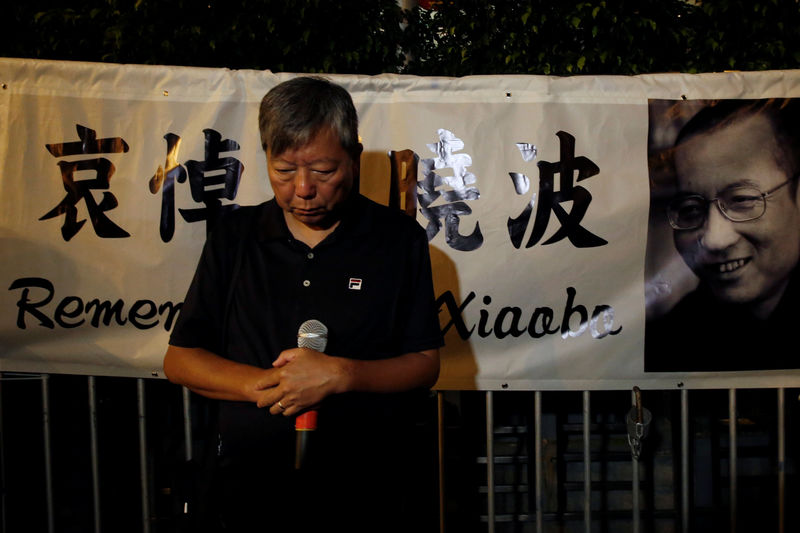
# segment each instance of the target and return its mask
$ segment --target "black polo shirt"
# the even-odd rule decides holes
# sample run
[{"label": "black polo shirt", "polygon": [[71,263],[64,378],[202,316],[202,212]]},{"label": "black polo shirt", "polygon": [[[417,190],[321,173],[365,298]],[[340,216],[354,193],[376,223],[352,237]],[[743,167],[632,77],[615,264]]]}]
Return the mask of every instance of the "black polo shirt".
[{"label": "black polo shirt", "polygon": [[[176,325],[171,333],[170,344],[183,347],[201,347],[230,359],[268,369],[282,350],[297,346],[297,328],[308,319],[318,319],[330,329],[326,354],[357,359],[379,359],[440,347],[442,343],[434,301],[427,239],[424,231],[412,218],[356,194],[346,205],[339,227],[313,249],[291,237],[281,209],[273,199],[258,206],[240,208],[223,221],[208,239]],[[413,393],[395,394],[348,393],[327,398],[320,407],[317,439],[332,440],[347,448],[363,429],[372,434],[377,427],[402,427],[408,420],[408,407],[413,404]],[[248,403],[221,402],[220,421],[223,453],[245,453],[263,450],[268,441],[289,447],[290,443],[277,435],[293,437],[293,420],[273,415]]]}]

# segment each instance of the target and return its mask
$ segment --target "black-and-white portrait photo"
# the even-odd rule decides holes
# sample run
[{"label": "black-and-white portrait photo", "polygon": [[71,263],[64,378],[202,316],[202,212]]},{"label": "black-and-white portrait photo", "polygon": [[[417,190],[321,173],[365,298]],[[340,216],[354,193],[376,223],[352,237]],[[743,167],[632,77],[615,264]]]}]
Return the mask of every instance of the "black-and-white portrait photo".
[{"label": "black-and-white portrait photo", "polygon": [[800,125],[797,102],[791,99],[767,99],[759,100],[651,100],[648,145],[651,198],[646,271],[647,319],[645,337],[645,368],[646,372],[757,370],[799,368],[800,360],[795,343],[800,291],[797,269],[800,258],[800,193],[797,182],[800,171]]}]

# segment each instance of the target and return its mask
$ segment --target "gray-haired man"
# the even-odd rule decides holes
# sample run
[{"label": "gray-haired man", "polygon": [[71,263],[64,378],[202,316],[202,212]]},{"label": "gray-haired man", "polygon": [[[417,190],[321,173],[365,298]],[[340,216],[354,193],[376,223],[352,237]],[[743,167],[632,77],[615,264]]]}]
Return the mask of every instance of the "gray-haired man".
[{"label": "gray-haired man", "polygon": [[[442,343],[435,310],[426,235],[413,219],[361,197],[357,191],[362,147],[358,140],[356,111],[348,92],[322,78],[305,77],[289,80],[270,90],[261,103],[259,123],[274,198],[258,206],[239,209],[209,237],[179,319],[173,331],[163,366],[170,380],[219,401],[222,520],[231,531],[271,525],[304,529],[387,530],[399,525],[409,493],[406,441],[418,392],[436,382],[439,369],[438,349]],[[294,472],[294,416],[311,409],[319,412],[319,424],[308,468]],[[297,327],[310,318],[326,323],[330,333],[326,353],[297,347]]]}]

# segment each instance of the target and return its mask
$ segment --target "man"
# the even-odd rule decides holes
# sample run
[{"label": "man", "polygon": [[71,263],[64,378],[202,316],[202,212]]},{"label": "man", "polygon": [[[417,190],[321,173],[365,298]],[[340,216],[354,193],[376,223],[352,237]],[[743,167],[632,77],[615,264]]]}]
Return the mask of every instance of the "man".
[{"label": "man", "polygon": [[685,125],[679,134],[673,150],[673,159],[678,191],[667,210],[676,248],[685,262],[699,279],[699,288],[686,296],[665,317],[647,326],[645,371],[701,371],[799,368],[800,364],[795,344],[796,310],[798,299],[797,265],[800,260],[800,192],[797,185],[800,152],[796,103],[784,100],[730,100],[718,102],[703,109]]},{"label": "man", "polygon": [[[391,530],[414,512],[403,507],[409,493],[406,441],[414,421],[412,415],[419,390],[432,386],[439,372],[438,349],[442,344],[433,297],[427,239],[421,227],[410,217],[371,202],[357,193],[362,147],[358,140],[356,110],[346,90],[321,78],[301,77],[279,84],[265,95],[259,111],[259,126],[274,198],[260,206],[237,209],[208,239],[167,351],[163,367],[170,380],[219,402],[220,515],[225,530],[322,530]],[[319,420],[307,466],[295,472],[294,416],[311,409],[318,410]],[[321,321],[330,330],[326,353],[297,347],[297,328],[309,318]]]}]

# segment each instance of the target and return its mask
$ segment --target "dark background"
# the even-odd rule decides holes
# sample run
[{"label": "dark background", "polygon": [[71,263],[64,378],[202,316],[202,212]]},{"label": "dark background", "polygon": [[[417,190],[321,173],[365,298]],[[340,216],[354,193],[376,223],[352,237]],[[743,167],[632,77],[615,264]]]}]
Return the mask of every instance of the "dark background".
[{"label": "dark background", "polygon": [[0,56],[106,62],[220,67],[290,72],[375,74],[385,72],[425,75],[456,76],[479,74],[540,74],[544,75],[607,74],[627,75],[660,72],[701,72],[797,68],[800,58],[800,10],[795,0],[707,0],[692,2],[681,0],[528,0],[488,2],[484,0],[425,1],[407,11],[400,8],[395,0],[241,0],[232,3],[215,0],[85,0],[77,3],[52,0],[26,0],[3,7]]},{"label": "dark background", "polygon": [[[86,0],[79,2],[28,0],[4,6],[0,18],[0,56],[57,60],[174,65],[297,72],[458,76],[481,74],[590,75],[739,70],[795,69],[800,63],[800,9],[796,0],[729,0],[507,1],[463,0],[430,2],[403,11],[394,0],[243,0],[225,3],[215,0]],[[740,392],[740,517],[742,530],[776,531],[776,471],[784,468],[788,476],[789,529],[796,527],[797,447],[798,390],[786,391],[789,437],[787,464],[775,464],[775,390]],[[5,376],[2,385],[3,531],[46,531],[40,381]],[[104,531],[141,531],[135,379],[98,378],[97,391],[102,525]],[[52,376],[49,387],[56,531],[92,531],[87,377]],[[448,531],[485,531],[484,394],[476,392],[445,396]],[[182,531],[181,506],[187,475],[197,465],[183,463],[180,389],[159,379],[146,381],[151,518],[155,531]],[[727,530],[727,391],[692,391],[693,528],[708,531]],[[653,429],[643,453],[644,531],[676,531],[679,525],[678,466],[678,391],[648,391],[643,397],[661,425]],[[530,531],[531,512],[532,393],[498,393],[495,434],[499,455],[509,462],[497,465],[498,482],[510,492],[498,494],[498,513],[519,518],[498,525],[498,531]],[[612,481],[630,465],[622,420],[630,404],[628,391],[593,393],[593,466],[602,468],[593,516],[601,531],[615,530],[615,522],[630,526],[630,509],[616,509],[609,499],[616,487],[627,494],[631,481]],[[581,415],[580,392],[545,394],[544,445],[560,449],[551,462],[555,478],[545,477],[545,520],[581,527],[581,507],[570,506],[582,483],[569,473],[577,455],[571,447]],[[427,442],[436,442],[429,424],[419,426]],[[195,418],[197,440],[202,438],[202,416]],[[658,498],[666,495],[666,505],[659,508]]]}]

